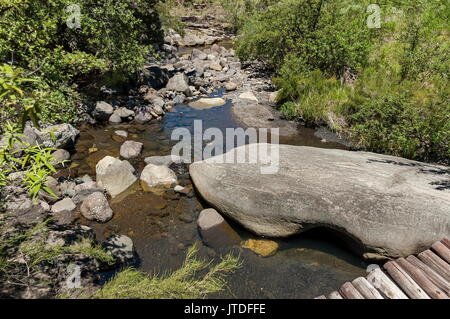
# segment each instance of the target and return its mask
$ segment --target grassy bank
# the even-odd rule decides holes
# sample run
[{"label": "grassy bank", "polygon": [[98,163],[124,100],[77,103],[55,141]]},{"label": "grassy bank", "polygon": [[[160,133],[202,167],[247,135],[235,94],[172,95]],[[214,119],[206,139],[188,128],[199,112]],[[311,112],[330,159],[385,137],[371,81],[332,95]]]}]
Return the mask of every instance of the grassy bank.
[{"label": "grassy bank", "polygon": [[450,141],[449,58],[450,46],[448,26],[450,7],[447,1],[440,0],[424,1],[379,1],[375,7],[368,1],[302,0],[263,1],[259,0],[225,0],[224,5],[235,22],[238,31],[237,52],[242,59],[260,59],[275,69],[274,80],[279,89],[278,102],[282,113],[288,118],[298,120],[310,125],[326,125],[337,132],[348,136],[354,145],[363,149],[425,161],[450,164]]}]

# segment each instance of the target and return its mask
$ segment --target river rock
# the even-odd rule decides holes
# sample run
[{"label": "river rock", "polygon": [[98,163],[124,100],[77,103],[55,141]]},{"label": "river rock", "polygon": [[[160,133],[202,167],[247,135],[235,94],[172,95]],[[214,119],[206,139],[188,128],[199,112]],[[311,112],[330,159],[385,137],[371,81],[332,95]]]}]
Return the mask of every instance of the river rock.
[{"label": "river rock", "polygon": [[152,188],[156,188],[163,187],[167,185],[170,185],[177,182],[177,178],[174,172],[166,166],[162,165],[161,166],[150,164],[148,164],[144,169],[141,174],[140,178],[143,189],[151,192]]},{"label": "river rock", "polygon": [[230,82],[225,83],[225,87],[227,91],[235,91],[237,88],[237,84],[233,82],[230,81]]},{"label": "river rock", "polygon": [[75,210],[76,206],[73,201],[69,197],[59,201],[54,204],[51,208],[51,214],[53,218],[53,222],[59,225],[68,225],[73,223],[77,219],[78,215]]},{"label": "river rock", "polygon": [[121,265],[127,264],[133,262],[135,256],[134,247],[132,239],[124,235],[113,235],[107,239],[103,244],[105,250],[115,258],[117,262]]},{"label": "river rock", "polygon": [[35,132],[38,136],[44,146],[47,147],[63,149],[68,149],[72,148],[75,144],[76,140],[80,133],[79,131],[70,124],[64,123],[65,124],[52,125],[46,128],[39,130],[35,128]]},{"label": "river rock", "polygon": [[65,198],[55,203],[51,208],[52,213],[56,213],[64,211],[73,211],[76,207],[76,206],[70,198]]},{"label": "river rock", "polygon": [[226,104],[226,101],[223,99],[218,97],[216,98],[201,98],[193,102],[189,102],[189,106],[195,109],[200,110],[208,109]]},{"label": "river rock", "polygon": [[[284,237],[303,232],[316,227],[326,227],[340,232],[356,251],[368,259],[405,256],[418,253],[450,234],[450,189],[439,190],[439,186],[450,172],[450,168],[412,161],[397,157],[364,152],[357,152],[297,146],[279,145],[279,166],[269,174],[262,174],[260,169],[269,165],[263,161],[253,164],[215,164],[211,161],[224,160],[223,155],[209,160],[193,163],[190,167],[190,174],[197,189],[203,198],[227,215],[258,235],[273,237]],[[251,144],[230,151],[234,153],[240,151],[258,153],[257,148],[265,145],[276,155],[276,145]]]},{"label": "river rock", "polygon": [[169,78],[169,74],[167,70],[154,65],[143,69],[139,72],[140,83],[151,87],[154,89],[158,90],[165,87],[168,82]]},{"label": "river rock", "polygon": [[222,67],[220,63],[216,62],[212,62],[208,65],[209,69],[211,69],[217,71],[222,71]]},{"label": "river rock", "polygon": [[115,113],[113,113],[109,118],[108,122],[109,121],[112,124],[120,124],[122,121],[122,119],[119,114]]},{"label": "river rock", "polygon": [[254,102],[258,102],[258,100],[254,94],[253,92],[247,91],[249,92],[245,92],[239,95],[239,97],[240,99]]},{"label": "river rock", "polygon": [[134,158],[137,157],[141,154],[143,146],[143,143],[132,141],[125,141],[121,146],[120,150],[120,154],[123,158],[128,159]]},{"label": "river rock", "polygon": [[106,156],[96,164],[96,177],[97,185],[105,189],[113,198],[120,194],[133,184],[137,179],[134,175],[134,169],[129,162],[120,160],[110,156]]},{"label": "river rock", "polygon": [[87,181],[85,182],[80,184],[76,186],[75,185],[74,191],[75,189],[75,195],[72,199],[74,203],[78,205],[79,204],[83,202],[86,197],[96,192],[103,192],[104,190],[100,187],[99,187],[95,181]]},{"label": "river rock", "polygon": [[200,50],[194,48],[192,51],[192,58],[194,59],[205,60],[207,59],[207,55]]},{"label": "river rock", "polygon": [[211,247],[217,247],[217,248],[236,244],[240,242],[240,237],[231,227],[225,220],[215,209],[210,208],[208,209],[202,210],[197,221],[197,223],[203,242],[207,245]]},{"label": "river rock", "polygon": [[132,110],[130,110],[125,107],[122,107],[115,110],[113,114],[119,115],[118,116],[122,119],[131,119],[133,116],[134,118],[135,112]]},{"label": "river rock", "polygon": [[152,115],[147,111],[141,111],[137,113],[134,120],[138,123],[143,124],[150,122],[152,119]]},{"label": "river rock", "polygon": [[97,120],[104,121],[108,120],[113,113],[114,109],[112,105],[104,101],[98,101],[94,110],[93,115]]},{"label": "river rock", "polygon": [[191,96],[191,92],[189,87],[188,80],[187,76],[183,73],[179,73],[170,78],[169,81],[166,86],[166,89],[171,91],[180,92],[186,95],[187,96]]},{"label": "river rock", "polygon": [[277,251],[279,247],[278,243],[274,241],[270,240],[260,239],[248,239],[243,245],[243,247],[251,250],[257,254],[263,257],[268,257],[274,255]]},{"label": "river rock", "polygon": [[62,167],[66,161],[68,161],[70,158],[70,153],[67,151],[63,149],[59,149],[52,153],[52,156],[55,158],[51,162],[52,165]]},{"label": "river rock", "polygon": [[85,198],[80,208],[81,213],[86,219],[91,220],[97,221],[103,223],[109,221],[113,216],[113,212],[105,196],[102,192],[95,192]]}]

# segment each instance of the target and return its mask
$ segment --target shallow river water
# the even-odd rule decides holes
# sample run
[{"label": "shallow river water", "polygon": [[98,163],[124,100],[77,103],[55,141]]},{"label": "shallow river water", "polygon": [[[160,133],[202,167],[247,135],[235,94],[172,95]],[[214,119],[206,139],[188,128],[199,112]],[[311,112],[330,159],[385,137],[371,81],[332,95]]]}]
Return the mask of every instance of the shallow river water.
[{"label": "shallow river water", "polygon": [[[210,297],[235,298],[309,298],[332,291],[346,281],[351,280],[365,273],[366,264],[352,253],[330,234],[320,231],[316,231],[277,241],[281,246],[274,256],[264,258],[239,245],[232,246],[210,247],[204,245],[198,232],[196,221],[201,210],[209,206],[196,196],[188,197],[182,196],[171,190],[160,196],[144,192],[138,182],[124,193],[110,201],[114,214],[113,219],[104,225],[83,220],[79,221],[94,229],[100,241],[112,234],[123,234],[132,238],[139,258],[138,269],[154,274],[161,274],[180,267],[184,259],[187,248],[195,243],[200,246],[199,256],[208,259],[216,259],[228,252],[241,255],[242,267],[227,277],[228,286],[226,290]],[[239,127],[230,112],[231,103],[223,106],[207,110],[195,110],[185,105],[178,105],[170,112],[166,114],[162,122],[155,122],[145,125],[127,124],[99,127],[84,127],[76,147],[77,153],[72,156],[72,167],[65,173],[75,176],[87,174],[95,178],[95,164],[106,155],[118,157],[121,141],[112,137],[115,130],[126,130],[129,134],[128,139],[144,143],[143,156],[130,161],[139,172],[146,166],[143,159],[148,156],[170,154],[172,145],[177,142],[169,140],[172,130],[178,127],[185,127],[191,130],[195,119],[203,120],[203,128],[216,127],[221,129]],[[281,143],[333,148],[344,148],[341,144],[323,143],[320,138],[316,137],[313,129],[300,128],[298,136],[280,139]],[[181,185],[193,188],[185,165],[172,165]],[[243,240],[256,237],[230,221],[231,226],[237,231]]]}]

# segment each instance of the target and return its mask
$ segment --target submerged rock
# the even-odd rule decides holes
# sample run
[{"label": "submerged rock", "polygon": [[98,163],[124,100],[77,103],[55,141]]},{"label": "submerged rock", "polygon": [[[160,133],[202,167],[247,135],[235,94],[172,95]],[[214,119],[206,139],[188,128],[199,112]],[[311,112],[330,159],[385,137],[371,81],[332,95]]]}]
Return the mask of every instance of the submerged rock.
[{"label": "submerged rock", "polygon": [[132,141],[125,141],[121,146],[120,150],[120,154],[123,158],[128,159],[134,158],[137,157],[141,154],[143,146],[143,143]]},{"label": "submerged rock", "polygon": [[107,156],[97,163],[96,168],[96,177],[97,185],[105,189],[113,198],[121,193],[131,186],[137,179],[134,175],[134,168],[126,161],[122,161],[111,156]]},{"label": "submerged rock", "polygon": [[253,240],[255,239],[248,239],[243,245],[243,247],[251,250],[257,254],[263,257],[268,257],[274,255],[277,251],[279,247],[278,243],[274,241],[262,239]]},{"label": "submerged rock", "polygon": [[240,237],[231,227],[225,220],[215,209],[210,208],[202,211],[201,212],[197,221],[197,224],[204,243],[209,246],[218,248],[226,246],[229,246],[240,243]]},{"label": "submerged rock", "polygon": [[161,166],[150,164],[148,164],[144,169],[141,174],[140,178],[141,182],[141,185],[145,191],[150,191],[154,188],[164,187],[165,186],[170,185],[177,182],[177,178],[174,172],[166,166],[162,165]]},{"label": "submerged rock", "polygon": [[[326,227],[340,232],[347,241],[351,242],[354,249],[367,259],[404,256],[417,253],[439,240],[450,235],[450,190],[438,190],[437,186],[450,172],[449,168],[379,154],[283,145],[279,145],[279,166],[270,174],[261,174],[261,167],[267,167],[268,163],[242,164],[215,164],[210,161],[196,162],[190,166],[190,174],[197,189],[204,198],[222,212],[258,235],[273,237],[285,237],[317,227]],[[231,150],[257,153],[260,143]],[[265,145],[276,155],[276,145]]]},{"label": "submerged rock", "polygon": [[135,257],[134,248],[132,239],[124,235],[113,235],[105,241],[103,245],[106,251],[112,255],[120,265],[129,264],[127,263],[132,263]]}]

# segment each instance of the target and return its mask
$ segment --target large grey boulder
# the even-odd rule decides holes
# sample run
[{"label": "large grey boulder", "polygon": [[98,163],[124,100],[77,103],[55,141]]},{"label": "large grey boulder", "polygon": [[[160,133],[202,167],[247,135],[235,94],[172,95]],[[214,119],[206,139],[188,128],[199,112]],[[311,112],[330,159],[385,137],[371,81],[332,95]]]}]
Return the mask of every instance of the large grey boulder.
[{"label": "large grey boulder", "polygon": [[86,219],[101,222],[103,223],[109,221],[113,216],[113,212],[105,196],[102,192],[95,192],[85,198],[80,208],[80,212]]},{"label": "large grey boulder", "polygon": [[[213,164],[225,155],[190,165],[190,174],[197,189],[204,198],[221,212],[235,220],[256,234],[273,237],[285,237],[318,227],[330,228],[342,234],[360,254],[369,259],[404,256],[420,252],[442,238],[450,235],[450,189],[443,187],[450,174],[450,168],[432,165],[396,157],[371,153],[279,145],[279,170],[273,174],[261,174],[261,168],[269,165],[263,161],[253,164]],[[253,144],[240,147],[231,151],[244,150],[245,154],[257,152],[257,148],[268,144]],[[276,145],[270,145],[269,150],[276,153]]]},{"label": "large grey boulder", "polygon": [[134,169],[129,162],[120,160],[110,156],[107,156],[97,163],[96,168],[96,178],[97,186],[105,189],[113,198],[120,194],[132,185],[137,179],[134,175]]},{"label": "large grey boulder", "polygon": [[170,91],[180,92],[185,94],[187,96],[191,96],[191,91],[188,83],[188,79],[186,75],[183,73],[179,73],[170,78],[166,86],[166,89]]}]

